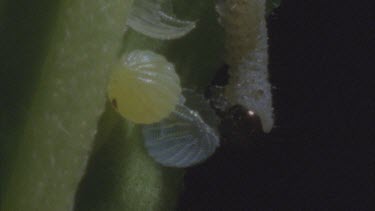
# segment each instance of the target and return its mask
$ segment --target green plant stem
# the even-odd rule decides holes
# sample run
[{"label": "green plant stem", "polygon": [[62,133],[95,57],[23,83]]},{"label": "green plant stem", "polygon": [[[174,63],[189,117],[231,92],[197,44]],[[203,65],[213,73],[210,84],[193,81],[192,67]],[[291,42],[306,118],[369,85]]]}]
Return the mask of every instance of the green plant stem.
[{"label": "green plant stem", "polygon": [[104,110],[105,94],[106,85],[110,66],[117,58],[126,18],[126,10],[131,2],[122,0],[84,0],[74,1],[66,0],[58,3],[57,13],[51,27],[52,31],[47,43],[42,65],[38,71],[37,86],[32,96],[31,104],[27,111],[24,128],[19,130],[20,136],[19,140],[6,140],[19,142],[17,149],[13,154],[14,160],[10,165],[9,180],[6,181],[0,210],[13,210],[64,211],[73,209],[74,197],[80,179],[83,174],[95,134],[99,117]]},{"label": "green plant stem", "polygon": [[[109,105],[99,124],[99,129],[97,138],[95,142],[95,150],[90,160],[86,175],[80,186],[77,196],[75,210],[79,211],[84,210],[108,211],[127,210],[173,210],[176,205],[177,199],[182,188],[182,180],[184,171],[180,169],[162,167],[149,157],[144,147],[140,127],[126,121],[116,113]],[[113,125],[109,131],[108,125]]]}]

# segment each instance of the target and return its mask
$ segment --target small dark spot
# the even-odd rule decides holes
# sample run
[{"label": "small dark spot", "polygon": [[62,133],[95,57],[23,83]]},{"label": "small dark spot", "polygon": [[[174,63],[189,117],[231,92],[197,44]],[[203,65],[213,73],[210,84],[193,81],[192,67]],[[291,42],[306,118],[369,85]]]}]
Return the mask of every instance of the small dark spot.
[{"label": "small dark spot", "polygon": [[208,87],[206,89],[204,93],[204,96],[209,99],[210,98],[215,97],[215,93],[216,87],[223,87],[228,84],[229,80],[229,74],[228,69],[229,71],[229,67],[227,64],[223,64],[217,71]]},{"label": "small dark spot", "polygon": [[257,100],[261,99],[264,95],[264,91],[260,89],[259,89],[253,92],[254,99],[255,98]]},{"label": "small dark spot", "polygon": [[229,74],[228,69],[229,71],[229,66],[227,64],[223,64],[217,71],[211,83],[212,86],[224,86],[228,84],[229,80]]},{"label": "small dark spot", "polygon": [[113,107],[117,110],[118,108],[116,99],[112,99],[111,103]]},{"label": "small dark spot", "polygon": [[223,114],[228,102],[224,96],[224,92],[225,88],[229,81],[229,65],[225,64],[223,64],[217,70],[211,82],[206,88],[204,92],[204,97],[210,101],[210,106],[215,110],[216,114],[222,117],[222,113]]}]

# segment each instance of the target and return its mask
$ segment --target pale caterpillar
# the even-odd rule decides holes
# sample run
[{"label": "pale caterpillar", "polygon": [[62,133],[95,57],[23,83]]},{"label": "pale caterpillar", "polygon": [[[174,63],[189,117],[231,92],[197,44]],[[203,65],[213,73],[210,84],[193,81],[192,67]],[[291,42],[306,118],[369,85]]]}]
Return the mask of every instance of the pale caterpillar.
[{"label": "pale caterpillar", "polygon": [[254,112],[261,118],[262,127],[264,132],[268,132],[272,129],[274,121],[272,103],[271,86],[268,80],[268,70],[267,33],[265,17],[265,8],[266,0],[222,0],[217,4],[216,8],[220,16],[219,20],[225,29],[226,42],[225,46],[226,50],[225,61],[229,66],[230,79],[228,84],[225,89],[225,95],[232,105],[239,104],[244,106],[248,109],[249,113]]}]

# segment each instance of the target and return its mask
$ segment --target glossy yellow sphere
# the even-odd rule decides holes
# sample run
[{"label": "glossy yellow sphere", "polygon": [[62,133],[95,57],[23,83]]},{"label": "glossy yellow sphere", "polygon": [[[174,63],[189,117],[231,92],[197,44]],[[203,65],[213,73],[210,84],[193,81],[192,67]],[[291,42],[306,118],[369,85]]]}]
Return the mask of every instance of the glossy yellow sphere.
[{"label": "glossy yellow sphere", "polygon": [[179,101],[181,90],[180,81],[173,64],[167,61],[163,56],[150,51],[136,50],[122,57],[119,63],[114,66],[110,79],[108,87],[108,94],[110,101],[115,109],[125,118],[135,123],[145,124],[149,124],[157,122],[168,116],[172,112]]}]

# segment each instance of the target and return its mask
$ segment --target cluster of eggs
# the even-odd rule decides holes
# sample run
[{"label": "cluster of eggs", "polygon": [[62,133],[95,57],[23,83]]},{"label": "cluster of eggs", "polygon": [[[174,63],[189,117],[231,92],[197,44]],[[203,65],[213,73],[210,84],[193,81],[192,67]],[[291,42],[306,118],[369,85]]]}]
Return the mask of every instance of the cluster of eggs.
[{"label": "cluster of eggs", "polygon": [[219,144],[219,139],[214,130],[203,120],[198,112],[184,105],[181,89],[180,81],[173,64],[167,61],[162,55],[149,51],[135,50],[123,57],[118,64],[114,65],[113,71],[108,86],[108,96],[114,108],[125,118],[135,123],[142,124],[145,144],[146,148],[151,156],[158,162],[166,166],[181,167],[187,167],[203,161],[213,154],[216,148]]},{"label": "cluster of eggs", "polygon": [[[135,50],[128,53],[114,66],[108,88],[108,96],[114,108],[125,118],[135,123],[143,125],[143,133],[146,148],[153,159],[165,166],[186,167],[202,162],[212,155],[220,143],[214,125],[210,124],[213,114],[207,119],[201,117],[211,112],[198,112],[199,108],[193,108],[185,104],[179,77],[173,64],[167,60],[164,56],[148,50]],[[231,77],[226,89],[225,95],[231,104],[238,104],[243,105],[251,112],[255,111],[259,115],[264,131],[269,132],[273,126],[272,101],[267,69],[267,32],[264,18],[265,0],[222,0],[217,5],[217,10],[220,16],[220,22],[224,28],[226,36],[226,47],[227,53],[225,60],[230,67],[230,73]],[[160,1],[148,0],[137,0],[134,4],[128,18],[128,26],[137,32],[156,39],[167,40],[179,38],[190,32],[195,26],[195,22],[180,20],[164,12],[161,7]],[[198,107],[211,109],[203,97]],[[252,28],[244,25],[257,26]]]}]

